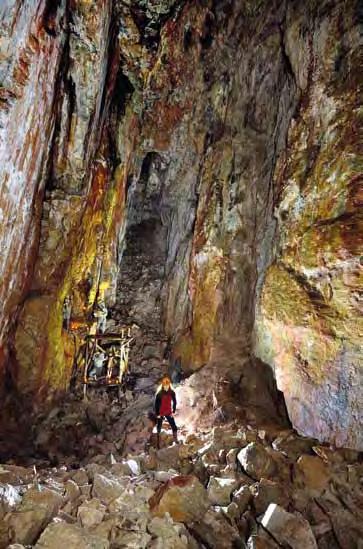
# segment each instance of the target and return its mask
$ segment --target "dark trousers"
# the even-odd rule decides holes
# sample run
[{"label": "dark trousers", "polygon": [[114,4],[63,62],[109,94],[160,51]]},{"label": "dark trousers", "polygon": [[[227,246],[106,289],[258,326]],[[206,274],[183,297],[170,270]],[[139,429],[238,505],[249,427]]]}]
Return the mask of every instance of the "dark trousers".
[{"label": "dark trousers", "polygon": [[162,417],[157,418],[157,431],[158,435],[161,431],[161,430],[163,419],[165,417],[172,429],[173,433],[176,433],[177,431],[177,427],[175,422],[174,417],[170,416],[160,416]]}]

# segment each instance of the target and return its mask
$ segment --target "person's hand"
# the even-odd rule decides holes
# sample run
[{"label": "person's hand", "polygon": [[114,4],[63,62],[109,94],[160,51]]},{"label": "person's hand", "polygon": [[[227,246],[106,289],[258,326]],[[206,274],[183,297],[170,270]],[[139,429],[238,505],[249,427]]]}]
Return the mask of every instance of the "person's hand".
[{"label": "person's hand", "polygon": [[161,416],[160,417],[158,414],[157,419],[160,419]]}]

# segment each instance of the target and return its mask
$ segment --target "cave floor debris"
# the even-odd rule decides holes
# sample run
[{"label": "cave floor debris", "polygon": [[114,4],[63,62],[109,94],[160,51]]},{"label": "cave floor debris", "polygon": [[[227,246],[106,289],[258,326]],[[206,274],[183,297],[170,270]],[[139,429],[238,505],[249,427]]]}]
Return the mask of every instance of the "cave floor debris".
[{"label": "cave floor debris", "polygon": [[[312,439],[301,437],[282,422],[260,418],[258,409],[245,409],[235,420],[216,414],[215,403],[206,404],[204,416],[196,422],[190,414],[192,387],[187,379],[176,388],[180,405],[175,418],[180,428],[180,445],[173,444],[171,431],[162,430],[160,451],[156,449],[152,426],[146,414],[152,404],[153,384],[142,391],[128,389],[121,401],[111,392],[91,392],[85,402],[78,393],[70,395],[63,404],[53,409],[45,416],[39,416],[33,432],[34,439],[33,454],[4,461],[0,466],[0,547],[30,547],[56,549],[67,544],[69,548],[212,548],[219,549],[236,547],[265,548],[289,547],[299,549],[314,547],[326,549],[361,549],[363,540],[363,457],[355,451],[331,448]],[[197,394],[198,403],[205,397]]]}]

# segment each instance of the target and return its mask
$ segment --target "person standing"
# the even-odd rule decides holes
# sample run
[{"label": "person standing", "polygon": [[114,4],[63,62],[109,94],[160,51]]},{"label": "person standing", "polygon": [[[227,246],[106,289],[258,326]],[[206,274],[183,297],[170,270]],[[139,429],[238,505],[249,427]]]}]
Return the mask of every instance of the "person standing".
[{"label": "person standing", "polygon": [[177,431],[178,430],[173,415],[175,413],[177,404],[175,391],[173,390],[169,376],[164,376],[158,389],[155,396],[154,408],[157,419],[157,448],[160,448],[160,435],[163,419],[166,418],[172,430],[174,442],[178,444]]}]

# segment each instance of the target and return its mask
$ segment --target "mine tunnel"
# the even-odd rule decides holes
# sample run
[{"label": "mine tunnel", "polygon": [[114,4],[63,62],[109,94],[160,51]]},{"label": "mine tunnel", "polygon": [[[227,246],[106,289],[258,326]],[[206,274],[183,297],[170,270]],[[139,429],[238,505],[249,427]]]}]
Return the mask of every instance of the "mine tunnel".
[{"label": "mine tunnel", "polygon": [[362,76],[360,51],[363,13],[360,0],[1,0],[0,11],[0,549],[198,549],[363,549],[362,308]]}]

